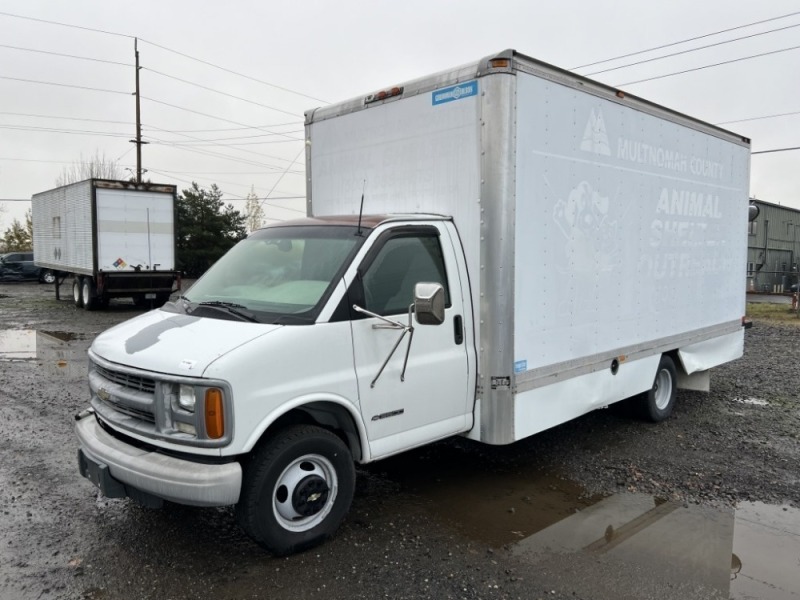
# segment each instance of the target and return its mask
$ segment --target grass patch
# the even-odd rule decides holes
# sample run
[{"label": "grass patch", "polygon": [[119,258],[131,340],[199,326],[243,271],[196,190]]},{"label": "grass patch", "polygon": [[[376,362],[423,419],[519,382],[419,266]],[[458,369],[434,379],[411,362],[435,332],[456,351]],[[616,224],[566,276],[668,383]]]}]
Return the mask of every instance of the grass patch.
[{"label": "grass patch", "polygon": [[746,315],[753,319],[761,319],[775,322],[790,323],[800,326],[800,319],[797,312],[791,310],[791,306],[786,304],[754,303],[747,303],[746,308]]}]

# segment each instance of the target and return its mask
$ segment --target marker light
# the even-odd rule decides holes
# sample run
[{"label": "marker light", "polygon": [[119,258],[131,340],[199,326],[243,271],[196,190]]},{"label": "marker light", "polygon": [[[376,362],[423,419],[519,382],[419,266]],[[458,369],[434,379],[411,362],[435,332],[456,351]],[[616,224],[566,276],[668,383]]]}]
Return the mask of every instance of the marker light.
[{"label": "marker light", "polygon": [[383,90],[369,95],[365,98],[365,104],[369,104],[375,102],[382,101],[392,97],[398,96],[402,94],[404,89],[403,87],[396,86],[392,88],[387,90]]},{"label": "marker light", "polygon": [[223,437],[224,430],[223,396],[221,390],[217,388],[208,388],[205,394],[205,416],[206,432],[209,439],[218,439]]},{"label": "marker light", "polygon": [[490,60],[490,68],[507,68],[511,65],[509,59],[503,58],[497,58]]}]

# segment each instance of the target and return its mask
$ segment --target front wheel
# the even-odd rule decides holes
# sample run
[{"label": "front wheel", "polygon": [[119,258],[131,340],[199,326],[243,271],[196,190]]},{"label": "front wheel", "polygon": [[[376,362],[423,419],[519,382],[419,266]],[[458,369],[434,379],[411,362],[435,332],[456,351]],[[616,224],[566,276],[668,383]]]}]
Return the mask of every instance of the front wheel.
[{"label": "front wheel", "polygon": [[276,434],[272,440],[257,451],[245,469],[241,495],[237,510],[238,523],[251,538],[275,555],[286,555],[313,547],[333,535],[349,509],[354,492],[355,474],[352,457],[346,445],[335,434],[316,426],[302,425],[288,428]]},{"label": "front wheel", "polygon": [[677,386],[677,377],[676,370],[673,360],[667,355],[661,357],[652,388],[639,397],[639,406],[642,417],[653,422],[659,422],[669,418],[674,408]]}]

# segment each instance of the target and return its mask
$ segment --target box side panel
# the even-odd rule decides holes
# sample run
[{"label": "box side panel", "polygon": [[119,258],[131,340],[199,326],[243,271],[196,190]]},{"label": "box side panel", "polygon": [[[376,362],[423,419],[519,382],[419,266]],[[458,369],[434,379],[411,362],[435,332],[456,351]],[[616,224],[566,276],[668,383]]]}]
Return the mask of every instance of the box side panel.
[{"label": "box side panel", "polygon": [[32,214],[34,234],[34,253],[38,265],[69,272],[91,274],[93,270],[92,247],[92,188],[91,181],[87,180],[37,194],[32,197]]},{"label": "box side panel", "polygon": [[98,269],[102,271],[171,270],[175,269],[174,220],[174,199],[173,194],[138,190],[116,189],[96,189]]},{"label": "box side panel", "polygon": [[576,358],[653,345],[656,341],[704,330],[734,326],[744,313],[749,147],[539,77],[518,75],[517,204],[514,366],[518,381],[529,379],[538,369],[560,363],[573,363]]}]

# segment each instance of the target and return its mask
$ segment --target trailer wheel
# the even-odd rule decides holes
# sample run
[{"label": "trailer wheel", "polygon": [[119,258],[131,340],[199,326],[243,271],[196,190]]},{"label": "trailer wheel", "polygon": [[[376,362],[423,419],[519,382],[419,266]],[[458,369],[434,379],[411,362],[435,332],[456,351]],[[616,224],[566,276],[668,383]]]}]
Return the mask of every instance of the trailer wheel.
[{"label": "trailer wheel", "polygon": [[88,311],[96,310],[97,306],[97,301],[94,283],[91,277],[83,277],[81,285],[81,295],[83,308]]},{"label": "trailer wheel", "polygon": [[652,388],[640,396],[639,404],[640,412],[642,417],[653,422],[659,422],[668,418],[671,414],[674,407],[677,387],[676,383],[677,377],[673,360],[664,354],[661,358]]},{"label": "trailer wheel", "polygon": [[321,543],[335,532],[350,507],[354,491],[355,473],[351,454],[345,444],[334,434],[317,426],[301,425],[283,430],[257,451],[245,468],[241,495],[237,510],[237,518],[242,529],[257,543],[275,555],[285,555],[304,550]]},{"label": "trailer wheel", "polygon": [[72,283],[73,302],[76,307],[79,308],[83,307],[83,301],[81,285],[81,279],[77,277],[74,277]]}]

